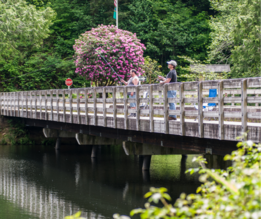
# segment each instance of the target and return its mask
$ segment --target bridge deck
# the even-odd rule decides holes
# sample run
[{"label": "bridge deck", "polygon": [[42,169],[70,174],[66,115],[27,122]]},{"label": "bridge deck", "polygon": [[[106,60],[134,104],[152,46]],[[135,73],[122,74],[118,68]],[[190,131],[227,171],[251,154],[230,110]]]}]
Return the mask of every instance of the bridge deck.
[{"label": "bridge deck", "polygon": [[[248,138],[256,142],[261,142],[261,125],[260,121],[261,117],[261,99],[260,94],[261,78],[249,78],[245,79],[241,79],[218,81],[190,82],[186,83],[175,83],[162,85],[147,85],[126,87],[107,87],[54,90],[0,93],[1,114],[5,116],[11,116],[76,124],[98,126],[119,129],[132,130],[156,133],[163,133],[169,135],[191,136],[201,138],[207,138],[233,141],[244,132],[248,131]],[[203,107],[203,103],[217,103],[216,111],[204,111]],[[148,107],[145,109],[131,109],[127,104],[135,102],[137,106],[145,103]],[[218,89],[218,97],[207,97],[208,89]],[[170,90],[176,90],[177,94],[176,98],[168,98],[166,93]],[[238,112],[227,111],[223,110],[228,107],[228,103],[232,107],[240,107]],[[168,121],[168,115],[176,115],[180,118],[176,121]],[[178,110],[170,110],[167,103],[176,103]],[[135,99],[127,99],[128,92],[134,92],[137,94]],[[187,105],[193,107],[194,104],[198,105],[198,110],[186,110]],[[226,118],[233,118],[240,119],[242,122],[237,122],[225,121]],[[128,118],[128,113],[137,113],[136,118]],[[218,118],[218,121],[206,121],[205,118],[214,118]],[[143,92],[148,92],[148,98],[143,98]],[[257,119],[257,123],[249,122],[249,119]],[[235,94],[235,97],[228,97],[227,93]],[[196,121],[187,118],[192,117],[197,117]],[[249,109],[255,105],[255,111]]]}]

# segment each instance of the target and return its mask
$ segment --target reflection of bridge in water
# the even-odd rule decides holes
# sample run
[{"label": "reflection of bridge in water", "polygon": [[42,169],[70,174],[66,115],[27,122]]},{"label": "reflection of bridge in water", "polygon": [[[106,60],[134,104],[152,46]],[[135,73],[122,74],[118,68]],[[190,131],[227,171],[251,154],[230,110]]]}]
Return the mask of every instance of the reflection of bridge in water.
[{"label": "reflection of bridge in water", "polygon": [[[89,219],[96,218],[111,218],[113,213],[128,214],[131,209],[145,205],[143,195],[148,191],[151,186],[160,187],[162,186],[167,187],[174,200],[179,196],[181,192],[194,193],[199,184],[197,180],[198,176],[194,175],[184,174],[185,170],[193,166],[191,160],[193,155],[189,155],[187,159],[179,155],[155,156],[152,160],[151,172],[137,171],[137,166],[141,165],[138,158],[121,156],[123,154],[116,151],[115,147],[101,147],[101,159],[91,161],[86,158],[86,153],[61,152],[56,154],[51,150],[46,149],[43,151],[32,146],[21,147],[0,147],[0,194],[13,203],[36,217],[49,219],[62,218],[67,215],[75,213],[79,210],[83,211],[83,216]],[[219,166],[221,162],[215,158],[213,161],[215,166]]]}]

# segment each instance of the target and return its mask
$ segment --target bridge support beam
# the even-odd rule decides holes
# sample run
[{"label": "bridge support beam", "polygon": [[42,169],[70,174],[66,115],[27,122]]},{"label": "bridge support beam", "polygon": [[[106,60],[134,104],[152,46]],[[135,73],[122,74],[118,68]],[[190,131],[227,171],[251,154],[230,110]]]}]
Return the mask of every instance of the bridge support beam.
[{"label": "bridge support beam", "polygon": [[175,155],[179,154],[185,156],[187,155],[185,154],[198,154],[199,152],[185,150],[172,148],[159,146],[160,145],[155,145],[147,144],[132,142],[124,141],[123,144],[123,148],[127,156],[128,155],[145,155],[143,156],[150,155],[166,155],[175,154]]},{"label": "bridge support beam", "polygon": [[112,145],[121,144],[121,141],[115,140],[117,139],[112,139],[103,137],[99,137],[97,136],[84,134],[78,133],[77,134],[76,132],[75,137],[79,145]]},{"label": "bridge support beam", "polygon": [[73,138],[75,137],[75,133],[64,131],[62,131],[54,129],[43,128],[43,133],[46,138],[59,138],[57,137],[64,138]]}]

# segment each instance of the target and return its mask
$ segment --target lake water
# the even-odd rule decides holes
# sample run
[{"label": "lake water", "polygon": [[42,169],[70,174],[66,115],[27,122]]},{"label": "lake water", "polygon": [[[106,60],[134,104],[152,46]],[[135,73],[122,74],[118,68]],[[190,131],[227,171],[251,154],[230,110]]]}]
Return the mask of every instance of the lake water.
[{"label": "lake water", "polygon": [[[97,159],[91,159],[89,149],[83,150],[76,146],[65,148],[58,152],[55,151],[53,147],[41,146],[0,146],[0,219],[61,219],[78,211],[82,211],[82,216],[89,219],[110,218],[116,213],[128,215],[132,209],[144,206],[145,200],[143,196],[151,186],[158,187],[166,187],[174,200],[179,197],[182,192],[187,193],[195,193],[196,189],[200,184],[198,180],[198,175],[190,175],[184,173],[186,169],[197,166],[191,159],[196,155],[188,155],[186,159],[179,155],[161,155],[152,157],[151,168],[150,172],[141,172],[141,162],[137,156],[126,156],[123,150],[120,146],[100,146],[99,153]],[[223,164],[222,158],[215,156],[209,156],[211,166],[218,167],[220,163]]]}]

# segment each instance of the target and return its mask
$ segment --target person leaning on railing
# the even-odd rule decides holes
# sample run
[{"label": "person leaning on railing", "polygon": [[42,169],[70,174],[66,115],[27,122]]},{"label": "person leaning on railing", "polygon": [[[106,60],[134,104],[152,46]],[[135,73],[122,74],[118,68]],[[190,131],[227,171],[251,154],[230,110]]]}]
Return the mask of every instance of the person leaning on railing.
[{"label": "person leaning on railing", "polygon": [[[170,83],[177,82],[177,74],[175,69],[177,65],[177,62],[173,60],[172,60],[168,62],[167,61],[168,67],[170,70],[171,71],[167,74],[166,78],[162,77],[163,76],[158,76],[158,79],[161,80],[160,84]],[[167,92],[167,97],[170,98],[175,98],[176,96],[176,90],[171,90]],[[169,109],[172,110],[176,110],[176,108],[175,103],[169,103]],[[177,120],[176,115],[169,115],[168,120]]]},{"label": "person leaning on railing", "polygon": [[[126,85],[131,86],[135,86],[139,84],[139,79],[137,75],[137,71],[133,69],[131,71],[130,69],[130,74],[131,78],[130,78],[127,83],[125,80],[121,79],[121,82],[125,84]],[[129,98],[131,99],[135,99],[136,97],[136,96],[135,92],[128,92]],[[130,103],[130,105],[131,109],[135,109],[136,107],[136,103]],[[136,117],[136,113],[132,113],[127,117]]]}]

